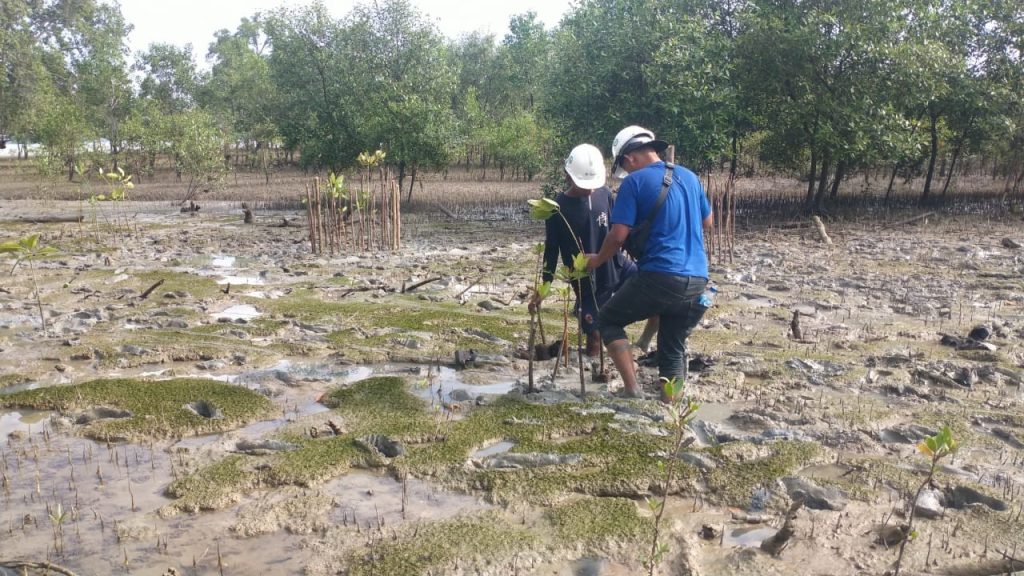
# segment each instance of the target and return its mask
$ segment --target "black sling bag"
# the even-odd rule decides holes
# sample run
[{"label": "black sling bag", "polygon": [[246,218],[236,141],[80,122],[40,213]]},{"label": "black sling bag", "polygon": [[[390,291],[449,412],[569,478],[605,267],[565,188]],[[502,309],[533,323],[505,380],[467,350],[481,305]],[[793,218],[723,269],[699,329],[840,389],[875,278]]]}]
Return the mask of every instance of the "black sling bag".
[{"label": "black sling bag", "polygon": [[666,200],[673,178],[674,164],[665,162],[666,169],[660,194],[654,206],[644,221],[632,228],[623,245],[626,252],[638,263],[644,256],[654,219]]}]

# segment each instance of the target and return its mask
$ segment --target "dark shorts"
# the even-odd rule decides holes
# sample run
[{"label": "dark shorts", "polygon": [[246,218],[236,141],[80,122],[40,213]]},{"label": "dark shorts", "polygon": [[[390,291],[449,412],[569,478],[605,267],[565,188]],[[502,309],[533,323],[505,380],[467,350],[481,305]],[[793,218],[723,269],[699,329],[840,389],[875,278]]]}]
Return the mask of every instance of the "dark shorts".
[{"label": "dark shorts", "polygon": [[686,378],[686,340],[708,309],[697,302],[707,285],[707,279],[699,277],[684,277],[652,272],[640,272],[628,280],[601,309],[598,319],[598,328],[605,343],[627,338],[625,326],[655,316],[660,316],[660,325],[658,335],[658,355],[659,375],[668,378]]},{"label": "dark shorts", "polygon": [[582,308],[583,318],[583,331],[588,334],[597,329],[597,321],[599,309],[604,307],[614,294],[621,289],[629,278],[637,275],[638,269],[633,261],[627,259],[620,273],[618,285],[597,293],[596,298],[592,297],[589,291],[585,292],[582,298],[578,298],[573,314],[578,315]]}]

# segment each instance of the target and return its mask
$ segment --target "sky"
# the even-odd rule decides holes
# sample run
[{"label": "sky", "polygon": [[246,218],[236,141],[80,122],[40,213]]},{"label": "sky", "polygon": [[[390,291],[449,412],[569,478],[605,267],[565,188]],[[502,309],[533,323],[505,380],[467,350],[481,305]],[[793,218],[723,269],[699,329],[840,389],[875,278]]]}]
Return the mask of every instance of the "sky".
[{"label": "sky", "polygon": [[[205,55],[216,31],[222,29],[234,30],[242,18],[259,11],[270,11],[282,6],[305,6],[311,1],[265,0],[120,0],[123,16],[135,27],[129,37],[129,46],[133,55],[156,41],[180,46],[190,42],[200,67],[205,67]],[[500,39],[507,31],[510,16],[532,10],[547,27],[555,27],[573,0],[440,0],[412,0],[413,4],[424,14],[433,20],[443,34],[453,38],[475,31],[493,33]],[[357,4],[356,0],[324,0],[325,4],[336,18],[344,16]]]}]

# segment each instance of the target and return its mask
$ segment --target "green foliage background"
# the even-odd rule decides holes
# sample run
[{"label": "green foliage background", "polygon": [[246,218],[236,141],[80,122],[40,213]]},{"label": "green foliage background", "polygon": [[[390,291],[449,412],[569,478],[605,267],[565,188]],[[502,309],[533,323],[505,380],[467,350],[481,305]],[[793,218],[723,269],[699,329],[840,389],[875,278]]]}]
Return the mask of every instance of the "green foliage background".
[{"label": "green foliage background", "polygon": [[[146,52],[130,56],[124,40],[131,27],[116,4],[97,0],[0,1],[0,133],[16,141],[43,143],[48,160],[39,164],[73,177],[76,164],[110,162],[89,157],[87,144],[105,139],[112,159],[140,177],[152,172],[157,158],[170,157],[190,181],[189,194],[224,180],[225,156],[242,147],[266,167],[266,149],[283,149],[303,167],[337,171],[352,167],[360,151],[382,148],[402,181],[419,170],[446,170],[457,165],[504,178],[532,179],[544,173],[558,186],[557,166],[572,145],[590,141],[607,152],[612,136],[626,124],[642,124],[676,145],[678,159],[697,170],[738,169],[741,155],[808,181],[808,203],[824,204],[829,196],[824,183],[880,166],[927,178],[923,198],[935,193],[936,160],[983,156],[1008,176],[1024,171],[1024,9],[1019,1],[997,0],[580,0],[550,29],[529,12],[512,17],[504,37],[480,33],[449,39],[409,0],[366,1],[340,17],[318,2],[302,8],[285,7],[241,19],[235,30],[219,30],[206,49],[153,43]],[[197,67],[196,58],[206,55],[209,70]]]}]

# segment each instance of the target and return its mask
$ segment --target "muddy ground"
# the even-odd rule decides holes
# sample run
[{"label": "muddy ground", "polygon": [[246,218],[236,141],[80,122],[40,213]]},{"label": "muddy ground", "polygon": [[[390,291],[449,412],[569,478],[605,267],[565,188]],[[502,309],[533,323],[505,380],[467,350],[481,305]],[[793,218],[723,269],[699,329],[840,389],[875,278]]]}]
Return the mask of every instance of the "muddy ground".
[{"label": "muddy ground", "polygon": [[[523,220],[458,221],[422,213],[407,216],[401,253],[311,256],[300,213],[258,213],[255,224],[243,225],[237,205],[212,203],[194,216],[162,203],[142,203],[108,213],[82,223],[32,224],[22,218],[77,214],[78,203],[7,201],[0,241],[36,234],[59,252],[25,263],[0,280],[0,425],[4,495],[0,507],[0,560],[55,563],[82,574],[493,574],[624,575],[645,572],[654,521],[646,500],[666,487],[660,463],[679,458],[665,517],[659,574],[884,574],[897,558],[893,537],[928,466],[915,444],[949,424],[961,445],[919,501],[916,536],[907,546],[902,573],[1002,573],[998,559],[1024,553],[1024,254],[1020,220],[936,217],[898,226],[829,223],[834,247],[824,245],[810,228],[740,231],[733,261],[711,263],[719,298],[689,343],[694,369],[686,390],[701,406],[686,433],[694,442],[673,457],[671,427],[659,402],[616,400],[617,379],[595,384],[588,358],[583,399],[575,359],[552,380],[553,360],[535,365],[538,393],[527,392],[528,293],[542,226]],[[787,508],[801,490],[808,498],[791,522],[796,534],[777,557],[759,547],[781,528]],[[551,301],[543,316],[549,343],[563,330],[559,303]],[[966,340],[978,326],[988,333],[984,339]]]}]

